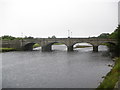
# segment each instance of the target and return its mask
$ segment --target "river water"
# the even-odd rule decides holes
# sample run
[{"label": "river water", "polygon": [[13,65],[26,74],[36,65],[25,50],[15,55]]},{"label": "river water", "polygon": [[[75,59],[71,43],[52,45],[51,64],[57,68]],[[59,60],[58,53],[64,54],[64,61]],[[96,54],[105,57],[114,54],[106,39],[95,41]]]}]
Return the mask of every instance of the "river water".
[{"label": "river water", "polygon": [[97,53],[92,52],[92,47],[77,49],[73,52],[67,52],[66,50],[66,46],[62,45],[53,45],[52,48],[53,48],[53,52],[42,52],[38,50],[39,51],[18,51],[2,53],[2,87],[5,88],[96,88],[100,83],[103,79],[100,77],[104,76],[110,71],[111,67],[108,67],[108,64],[113,64],[108,52],[107,51],[107,47],[105,46],[99,46],[99,52]]}]

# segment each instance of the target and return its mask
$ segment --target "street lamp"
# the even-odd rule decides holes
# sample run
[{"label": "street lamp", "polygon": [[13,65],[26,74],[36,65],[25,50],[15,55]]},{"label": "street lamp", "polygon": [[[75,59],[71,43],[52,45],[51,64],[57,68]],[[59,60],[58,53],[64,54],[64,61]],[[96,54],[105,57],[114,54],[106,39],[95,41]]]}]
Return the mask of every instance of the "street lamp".
[{"label": "street lamp", "polygon": [[72,31],[71,33],[71,38],[72,36]]},{"label": "street lamp", "polygon": [[68,30],[68,38],[70,38],[70,30]]}]

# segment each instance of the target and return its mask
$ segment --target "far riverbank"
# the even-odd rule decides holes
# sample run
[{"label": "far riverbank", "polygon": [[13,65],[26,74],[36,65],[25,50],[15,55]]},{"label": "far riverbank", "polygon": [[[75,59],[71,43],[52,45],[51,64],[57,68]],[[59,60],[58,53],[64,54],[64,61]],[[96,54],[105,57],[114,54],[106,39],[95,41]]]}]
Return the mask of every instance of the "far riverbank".
[{"label": "far riverbank", "polygon": [[0,52],[5,52],[16,51],[16,49],[12,48],[0,48]]}]

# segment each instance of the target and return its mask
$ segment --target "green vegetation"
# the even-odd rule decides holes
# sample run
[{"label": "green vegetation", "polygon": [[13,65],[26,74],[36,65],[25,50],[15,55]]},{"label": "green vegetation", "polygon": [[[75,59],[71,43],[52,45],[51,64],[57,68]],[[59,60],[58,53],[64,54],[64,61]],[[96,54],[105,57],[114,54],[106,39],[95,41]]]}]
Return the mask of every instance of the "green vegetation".
[{"label": "green vegetation", "polygon": [[111,34],[107,33],[103,33],[99,35],[98,38],[109,38],[109,35]]},{"label": "green vegetation", "polygon": [[108,47],[112,47],[113,48],[113,52],[117,55],[115,56],[120,56],[120,25],[118,25],[117,29],[113,32],[111,34],[107,33],[103,33],[98,36],[98,38],[108,38],[115,39],[119,42],[118,43],[117,45],[113,45],[109,43],[110,44],[107,44]]},{"label": "green vegetation", "polygon": [[56,38],[56,36],[54,35],[50,38]]},{"label": "green vegetation", "polygon": [[2,36],[2,39],[5,40],[14,40],[15,38],[15,37],[7,35]]},{"label": "green vegetation", "polygon": [[117,29],[113,32],[111,34],[107,33],[103,33],[98,36],[98,38],[109,38],[116,39],[120,38],[120,25],[118,25]]},{"label": "green vegetation", "polygon": [[120,25],[118,25],[117,29],[113,32],[111,34],[107,33],[103,33],[98,36],[98,38],[106,38],[119,39],[120,37]]},{"label": "green vegetation", "polygon": [[51,37],[47,37],[50,38],[56,38],[56,36],[54,35]]},{"label": "green vegetation", "polygon": [[118,43],[115,48],[115,53],[116,51],[117,56],[120,56],[120,25],[118,25],[117,29],[112,33],[110,33],[112,34],[108,37],[116,39],[118,42]]},{"label": "green vegetation", "polygon": [[104,80],[103,81],[98,87],[96,90],[103,89],[104,88],[105,89],[109,89],[107,90],[111,89],[115,89],[114,88],[117,82],[120,75],[120,58],[116,58],[115,64],[111,71],[106,75]]},{"label": "green vegetation", "polygon": [[120,25],[114,32],[109,35],[109,38],[117,39],[118,37],[118,30],[120,27]]},{"label": "green vegetation", "polygon": [[[120,76],[120,25],[118,25],[117,29],[113,32],[110,34],[102,34],[98,37],[101,38],[99,37],[104,37],[108,38],[115,39],[118,41],[117,45],[111,47],[114,47],[114,51],[117,57],[119,57],[119,58],[116,58],[115,64],[111,71],[106,75],[104,80],[103,81],[98,87],[96,90],[100,90],[103,89],[107,90],[112,89],[113,90],[116,84],[119,79]],[[112,46],[110,44],[106,44],[108,46]]]},{"label": "green vegetation", "polygon": [[1,37],[0,38],[3,40],[13,40],[18,39],[16,40],[25,39],[34,39],[34,37],[28,36],[30,37],[25,36],[24,38],[20,37],[14,37],[9,35],[5,35]]},{"label": "green vegetation", "polygon": [[93,46],[84,46],[78,45],[74,48],[82,48],[91,47]]},{"label": "green vegetation", "polygon": [[34,48],[40,47],[40,45],[36,43],[36,44],[33,45],[33,49]]},{"label": "green vegetation", "polygon": [[4,52],[13,51],[17,51],[13,48],[0,48],[0,52]]},{"label": "green vegetation", "polygon": [[30,36],[28,37],[26,36],[22,39],[33,39],[35,38]]}]

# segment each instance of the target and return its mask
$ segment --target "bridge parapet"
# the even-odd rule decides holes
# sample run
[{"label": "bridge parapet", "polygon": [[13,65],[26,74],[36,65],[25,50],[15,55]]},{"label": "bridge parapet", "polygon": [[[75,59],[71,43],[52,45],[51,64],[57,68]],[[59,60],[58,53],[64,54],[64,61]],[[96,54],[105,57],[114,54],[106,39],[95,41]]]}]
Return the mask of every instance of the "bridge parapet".
[{"label": "bridge parapet", "polygon": [[4,48],[21,48],[20,44],[20,40],[2,40],[2,44],[1,42],[2,45],[0,45]]}]

